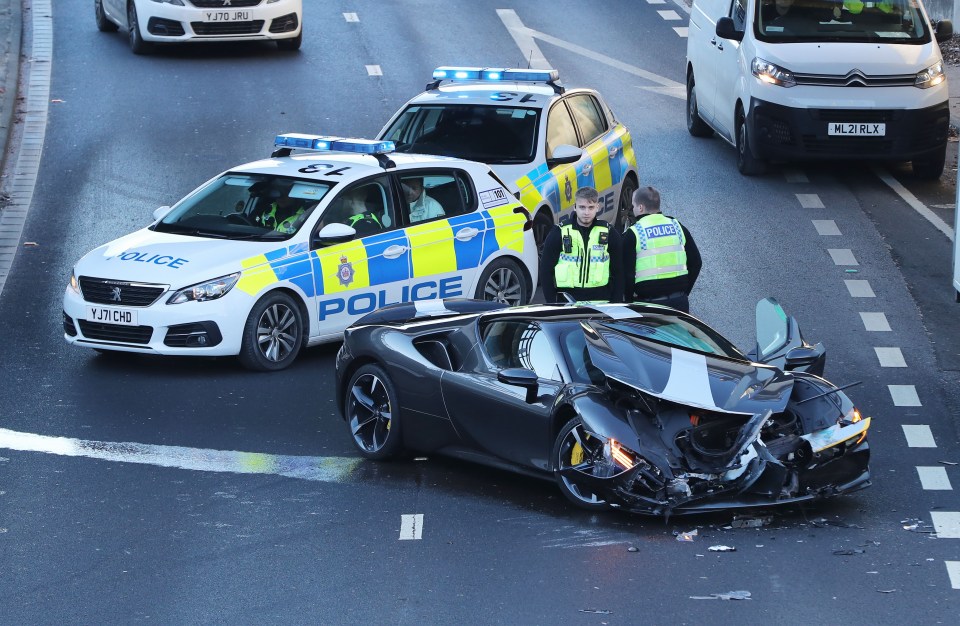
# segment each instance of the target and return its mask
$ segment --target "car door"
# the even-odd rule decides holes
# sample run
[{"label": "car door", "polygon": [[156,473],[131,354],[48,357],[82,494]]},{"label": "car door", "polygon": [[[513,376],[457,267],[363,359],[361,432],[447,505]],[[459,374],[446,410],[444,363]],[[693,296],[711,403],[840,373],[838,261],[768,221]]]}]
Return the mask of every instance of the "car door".
[{"label": "car door", "polygon": [[[580,162],[557,166],[552,169],[542,168],[540,176],[533,182],[533,186],[540,190],[542,196],[551,206],[555,214],[572,208],[574,201],[574,194],[577,188],[577,166]],[[553,155],[553,151],[561,145],[579,146],[579,140],[573,119],[563,99],[553,103],[548,113],[545,137],[545,155],[548,161]]]},{"label": "car door", "polygon": [[566,100],[579,133],[581,146],[585,152],[584,157],[577,165],[578,187],[591,186],[597,190],[601,198],[601,217],[613,223],[616,218],[616,193],[625,174],[619,156],[622,145],[618,143],[618,135],[609,125],[600,103],[596,97],[588,93],[570,95]]},{"label": "car door", "polygon": [[726,43],[716,36],[716,21],[725,14],[725,7],[729,5],[729,0],[694,0],[692,8],[688,33],[688,43],[687,56],[692,68],[696,91],[697,105],[700,117],[708,123],[712,123],[717,84],[716,65],[719,59],[718,43],[723,47]]},{"label": "car door", "polygon": [[[735,109],[738,85],[740,81],[740,50],[741,42],[717,38],[717,54],[715,95],[713,99],[715,104],[713,111],[713,124],[717,131],[729,138],[734,137],[735,127]],[[746,28],[747,8],[747,0],[731,0],[726,14],[733,20],[735,29],[742,32]],[[749,108],[749,103],[744,103],[745,107]]]}]

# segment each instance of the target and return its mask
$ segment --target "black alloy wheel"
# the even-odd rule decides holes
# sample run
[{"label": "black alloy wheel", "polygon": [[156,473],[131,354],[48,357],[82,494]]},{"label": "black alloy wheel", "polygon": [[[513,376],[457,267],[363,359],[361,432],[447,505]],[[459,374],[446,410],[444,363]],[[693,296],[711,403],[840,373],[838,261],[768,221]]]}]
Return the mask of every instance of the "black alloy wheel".
[{"label": "black alloy wheel", "polygon": [[588,434],[581,419],[577,417],[566,424],[557,436],[552,454],[556,481],[562,493],[572,502],[579,507],[588,510],[596,511],[609,509],[610,505],[588,487],[577,483],[575,479],[564,476],[563,470],[575,469],[587,474],[593,474],[596,461],[603,458],[604,441]]},{"label": "black alloy wheel", "polygon": [[344,415],[348,423],[353,440],[360,454],[369,459],[378,460],[393,458],[401,452],[401,436],[398,401],[395,389],[386,372],[378,365],[368,364],[359,368],[351,377],[344,403]]}]

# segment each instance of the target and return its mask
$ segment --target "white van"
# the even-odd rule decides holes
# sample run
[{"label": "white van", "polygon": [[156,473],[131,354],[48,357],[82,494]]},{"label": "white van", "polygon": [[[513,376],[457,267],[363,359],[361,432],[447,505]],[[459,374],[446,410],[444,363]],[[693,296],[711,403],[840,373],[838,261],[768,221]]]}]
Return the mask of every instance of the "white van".
[{"label": "white van", "polygon": [[919,0],[694,0],[690,20],[687,56],[687,128],[692,135],[706,138],[715,132],[737,148],[737,168],[745,175],[762,173],[766,160],[843,159],[910,160],[917,178],[937,179],[943,171],[949,121],[948,92],[938,42],[951,38],[954,29],[949,19],[932,26]]}]

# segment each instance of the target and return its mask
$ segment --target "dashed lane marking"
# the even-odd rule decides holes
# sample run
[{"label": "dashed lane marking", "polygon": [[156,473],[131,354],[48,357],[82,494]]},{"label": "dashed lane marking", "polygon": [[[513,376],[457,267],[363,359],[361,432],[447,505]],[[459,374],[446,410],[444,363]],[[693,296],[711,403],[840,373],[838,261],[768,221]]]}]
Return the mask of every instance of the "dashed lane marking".
[{"label": "dashed lane marking", "polygon": [[859,312],[866,331],[875,332],[890,332],[891,328],[883,312]]},{"label": "dashed lane marking", "polygon": [[656,5],[665,4],[667,0],[646,0],[647,3],[652,5]]},{"label": "dashed lane marking", "polygon": [[929,221],[932,225],[946,235],[952,242],[954,239],[954,230],[928,208],[897,180],[887,172],[878,167],[874,167],[873,172],[912,208],[923,217]]},{"label": "dashed lane marking", "polygon": [[952,589],[960,589],[960,561],[947,561],[945,562],[947,569]]},{"label": "dashed lane marking", "polygon": [[937,537],[943,539],[960,539],[960,512],[932,511],[931,514],[933,524]]},{"label": "dashed lane marking", "polygon": [[859,265],[853,254],[852,250],[848,249],[827,249],[835,265],[848,266],[855,266]]},{"label": "dashed lane marking", "polygon": [[351,22],[355,23],[360,21],[357,13],[353,12],[344,12],[343,16],[346,22]]},{"label": "dashed lane marking", "polygon": [[946,468],[938,466],[918,466],[916,467],[923,490],[952,490],[952,486],[946,471]]},{"label": "dashed lane marking", "polygon": [[872,298],[876,297],[874,292],[868,280],[856,279],[845,279],[844,281],[850,295],[856,298]]},{"label": "dashed lane marking", "polygon": [[405,514],[401,516],[401,524],[399,540],[419,540],[422,538],[423,514]]},{"label": "dashed lane marking", "polygon": [[895,406],[917,407],[922,406],[918,396],[914,385],[888,385],[890,395]]},{"label": "dashed lane marking", "polygon": [[658,10],[657,12],[661,18],[667,21],[673,21],[680,20],[681,16],[677,12],[673,10]]},{"label": "dashed lane marking", "polygon": [[683,38],[687,38],[688,36],[688,27],[673,27],[673,29],[677,34],[679,36]]},{"label": "dashed lane marking", "polygon": [[900,348],[896,347],[875,347],[874,349],[881,367],[888,368],[903,368],[907,366]]},{"label": "dashed lane marking", "polygon": [[936,442],[928,425],[901,425],[907,442],[908,447],[915,448],[937,448]]},{"label": "dashed lane marking", "polygon": [[824,236],[839,236],[841,233],[834,220],[811,220],[819,235]]},{"label": "dashed lane marking", "polygon": [[783,173],[787,182],[792,183],[808,183],[809,179],[804,171],[793,169],[784,169]]},{"label": "dashed lane marking", "polygon": [[825,207],[818,194],[795,194],[802,208],[808,208],[821,209]]},{"label": "dashed lane marking", "polygon": [[382,76],[382,68],[378,65],[366,65],[366,69],[369,76]]}]

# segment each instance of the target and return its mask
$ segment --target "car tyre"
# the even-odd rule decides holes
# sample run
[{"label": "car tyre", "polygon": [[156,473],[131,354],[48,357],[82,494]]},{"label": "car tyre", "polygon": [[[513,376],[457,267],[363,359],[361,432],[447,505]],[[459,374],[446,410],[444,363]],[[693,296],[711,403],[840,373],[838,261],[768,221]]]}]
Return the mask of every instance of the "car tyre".
[{"label": "car tyre", "polygon": [[538,251],[538,258],[542,257],[543,248],[545,241],[554,225],[552,214],[552,210],[547,207],[539,210],[534,218],[533,229],[534,236]]},{"label": "car tyre", "polygon": [[395,458],[402,453],[402,441],[400,412],[398,398],[395,388],[387,373],[377,364],[368,364],[360,367],[350,379],[344,401],[343,413],[348,424],[355,445],[362,456],[374,460],[385,460]]},{"label": "car tyre", "polygon": [[596,438],[591,438],[586,431],[581,418],[577,417],[568,422],[560,431],[556,438],[552,453],[552,457],[555,479],[560,490],[566,498],[579,507],[587,510],[598,511],[610,509],[610,505],[587,487],[578,484],[573,480],[562,475],[561,470],[573,467],[588,469],[592,463],[589,459],[590,455],[591,439],[600,450],[593,452],[602,454],[603,443]]},{"label": "car tyre", "polygon": [[127,7],[128,23],[128,33],[129,45],[133,53],[139,55],[148,54],[152,49],[152,45],[143,39],[140,31],[139,22],[136,9],[134,2],[130,0]]},{"label": "car tyre", "polygon": [[615,220],[615,229],[622,234],[632,224],[633,208],[633,203],[632,198],[637,186],[629,176],[622,181],[617,212]]},{"label": "car tyre", "polygon": [[763,161],[755,156],[750,146],[748,134],[748,125],[742,111],[738,111],[736,119],[736,136],[737,166],[740,173],[745,176],[752,176],[762,174],[765,170],[765,165]]},{"label": "car tyre", "polygon": [[276,291],[265,296],[255,304],[248,317],[244,329],[239,359],[245,367],[258,371],[277,371],[288,367],[297,356],[303,344],[304,324],[301,310],[293,297],[282,292]]},{"label": "car tyre", "polygon": [[946,158],[946,144],[944,148],[935,155],[924,159],[916,159],[912,161],[912,167],[915,178],[922,180],[935,180],[940,178],[944,170]]},{"label": "car tyre", "polygon": [[478,282],[475,295],[475,299],[500,302],[512,306],[516,306],[528,303],[531,297],[530,290],[524,275],[517,262],[509,258],[500,258],[489,264],[482,274]]},{"label": "car tyre", "polygon": [[279,50],[288,51],[296,51],[300,49],[302,44],[302,40],[303,30],[301,25],[301,31],[296,37],[276,40],[277,46]]},{"label": "car tyre", "polygon": [[95,10],[96,24],[99,31],[104,32],[115,32],[119,29],[118,25],[108,19],[105,14],[102,4],[102,0],[95,0]]},{"label": "car tyre", "polygon": [[687,96],[686,119],[688,131],[692,136],[705,138],[713,136],[714,132],[710,126],[700,117],[699,112],[694,77],[692,73],[688,78],[687,83]]}]

